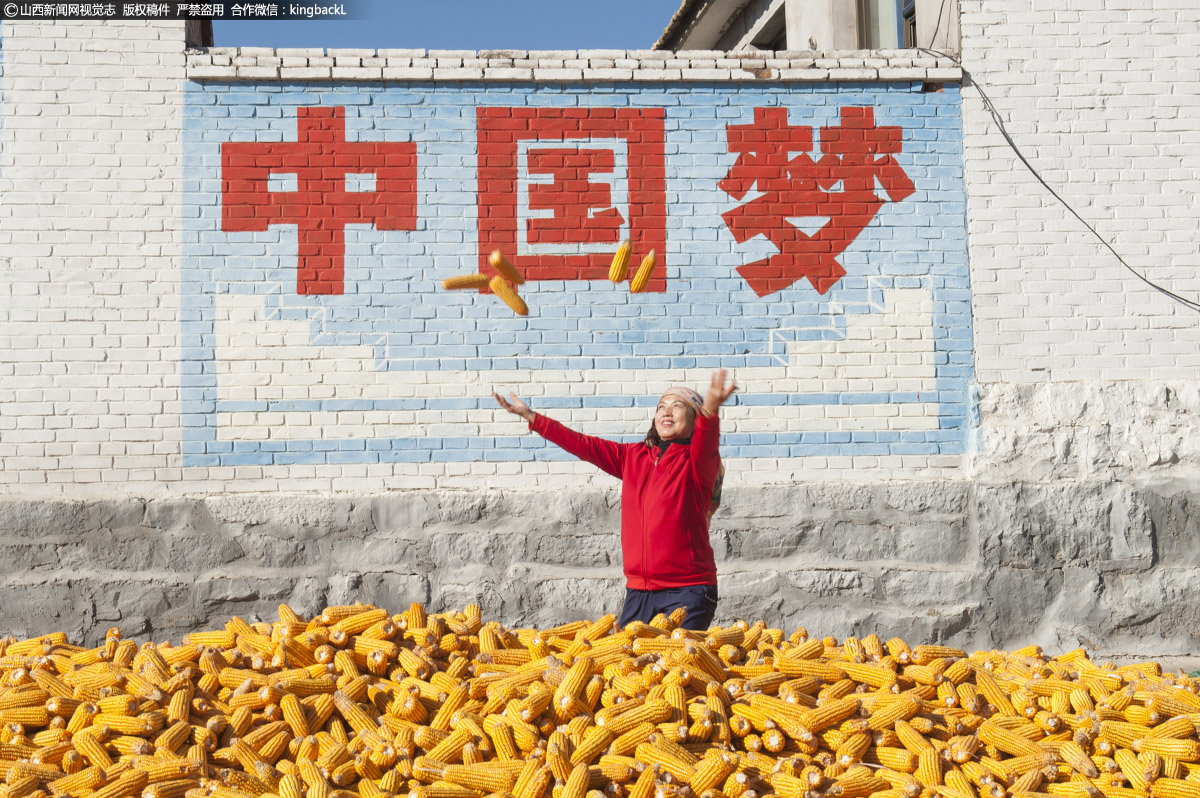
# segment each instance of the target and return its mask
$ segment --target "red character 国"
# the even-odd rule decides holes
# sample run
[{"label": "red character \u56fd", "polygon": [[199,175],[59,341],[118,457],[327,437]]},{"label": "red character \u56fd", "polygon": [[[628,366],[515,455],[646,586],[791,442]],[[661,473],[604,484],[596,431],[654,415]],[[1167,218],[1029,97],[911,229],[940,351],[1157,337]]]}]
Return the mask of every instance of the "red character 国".
[{"label": "red character \u56fd", "polygon": [[[872,107],[842,107],[839,126],[820,128],[820,159],[812,160],[812,128],[788,124],[786,108],[755,108],[753,124],[727,126],[728,149],[739,156],[718,187],[739,201],[755,186],[761,195],[722,214],[724,221],[739,244],[761,233],[777,247],[778,254],[738,267],[738,271],[759,297],[779,291],[806,277],[819,294],[825,294],[846,272],[836,259],[857,237],[884,203],[876,191],[876,182],[884,188],[890,201],[899,202],[913,193],[914,186],[895,158],[903,146],[900,127],[875,127]],[[815,217],[826,220],[816,231],[804,232],[788,219]]]},{"label": "red character \u56fd", "polygon": [[606,280],[613,254],[623,237],[628,237],[637,256],[656,250],[660,266],[644,290],[665,291],[664,269],[666,209],[663,108],[562,108],[482,107],[477,109],[479,262],[481,272],[494,273],[486,258],[496,248],[509,255],[527,280]]}]

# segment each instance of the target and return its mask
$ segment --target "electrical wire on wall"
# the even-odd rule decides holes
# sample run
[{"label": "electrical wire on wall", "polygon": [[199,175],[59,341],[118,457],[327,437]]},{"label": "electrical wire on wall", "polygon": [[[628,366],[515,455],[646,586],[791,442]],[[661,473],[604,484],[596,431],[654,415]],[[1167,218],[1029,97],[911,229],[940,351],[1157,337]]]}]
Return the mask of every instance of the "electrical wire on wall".
[{"label": "electrical wire on wall", "polygon": [[[1154,283],[1131,266],[1112,245],[1057,192],[1050,186],[1019,149],[1008,131],[1000,114],[983,87],[963,65],[961,61],[946,53],[928,48],[917,47],[918,51],[950,60],[961,69],[963,76],[967,78],[979,94],[987,110],[1005,141],[1019,160],[1045,189],[1095,236],[1114,256],[1122,265],[1139,279],[1155,290],[1193,310],[1200,312],[1200,303],[1182,296]],[[935,39],[940,26],[945,4],[943,0],[939,11],[938,24],[934,32]]]}]

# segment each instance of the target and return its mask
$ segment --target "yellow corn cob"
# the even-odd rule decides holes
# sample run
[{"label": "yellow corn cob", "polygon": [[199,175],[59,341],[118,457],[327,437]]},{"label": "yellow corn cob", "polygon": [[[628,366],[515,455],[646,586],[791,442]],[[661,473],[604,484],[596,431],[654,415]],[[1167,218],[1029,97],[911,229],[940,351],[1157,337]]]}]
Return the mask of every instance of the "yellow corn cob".
[{"label": "yellow corn cob", "polygon": [[646,722],[654,724],[666,721],[671,716],[671,706],[664,701],[648,702],[612,717],[605,717],[597,716],[597,724],[602,725],[618,737]]},{"label": "yellow corn cob", "polygon": [[844,767],[848,767],[860,761],[872,743],[872,738],[869,734],[860,732],[847,737],[835,750],[835,759],[838,764]]},{"label": "yellow corn cob", "polygon": [[456,729],[438,743],[427,750],[427,757],[432,760],[448,762],[457,761],[461,756],[462,749],[471,739],[471,735],[464,729]]},{"label": "yellow corn cob", "polygon": [[975,671],[970,660],[965,658],[953,660],[946,668],[944,674],[945,678],[956,686],[965,683],[974,676]]},{"label": "yellow corn cob", "polygon": [[1137,760],[1141,765],[1144,779],[1148,784],[1166,773],[1164,773],[1165,759],[1157,753],[1150,752],[1142,752],[1137,754]]},{"label": "yellow corn cob", "polygon": [[1157,712],[1146,706],[1135,704],[1131,704],[1124,709],[1124,716],[1125,720],[1131,723],[1149,727],[1157,725],[1161,719]]},{"label": "yellow corn cob", "polygon": [[[882,768],[877,771],[877,775],[889,784],[891,788],[897,790],[907,798],[916,798],[924,788],[910,772],[901,772],[886,768]],[[820,787],[818,782],[814,787]]]},{"label": "yellow corn cob", "polygon": [[[653,723],[645,720],[628,731],[613,738],[610,748],[611,753],[621,756],[629,755],[642,743],[649,739],[651,734],[659,730]],[[610,729],[607,733],[613,733]]]},{"label": "yellow corn cob", "polygon": [[804,782],[797,778],[785,772],[780,771],[770,774],[769,780],[775,794],[783,798],[803,798],[806,791]]},{"label": "yellow corn cob", "polygon": [[[771,728],[762,732],[761,736],[763,748],[770,753],[779,753],[786,747],[788,740],[780,730],[775,728]],[[839,749],[839,755],[854,756],[856,762],[857,756],[851,751],[843,752]],[[868,745],[871,741],[866,737]]]},{"label": "yellow corn cob", "polygon": [[913,665],[905,666],[902,672],[904,677],[916,682],[921,685],[935,686],[945,681],[942,672],[944,670],[945,660],[938,659],[927,665]]},{"label": "yellow corn cob", "polygon": [[608,277],[611,282],[616,283],[624,282],[627,275],[628,266],[631,254],[631,241],[625,240],[619,246],[612,260]]},{"label": "yellow corn cob", "polygon": [[867,660],[880,661],[887,653],[877,634],[872,633],[863,638],[861,641],[863,652]]},{"label": "yellow corn cob", "polygon": [[488,793],[500,791],[511,791],[515,785],[517,774],[501,769],[493,768],[481,763],[477,765],[447,765],[442,776],[443,780],[454,784]]},{"label": "yellow corn cob", "polygon": [[747,719],[755,730],[760,732],[775,725],[776,721],[772,719],[767,709],[759,704],[751,705],[736,703],[730,706],[731,713],[735,716]]},{"label": "yellow corn cob", "polygon": [[142,794],[143,798],[183,798],[189,790],[198,788],[200,784],[199,779],[188,778],[184,779],[176,779],[148,784]]},{"label": "yellow corn cob", "polygon": [[1025,793],[1038,791],[1044,780],[1044,776],[1041,770],[1033,769],[1022,774],[1012,782],[1011,789],[1014,793],[1020,792]]},{"label": "yellow corn cob", "polygon": [[637,746],[635,757],[640,762],[657,765],[664,771],[669,773],[674,777],[685,783],[691,780],[694,773],[692,765],[681,760],[661,747],[650,743],[642,743]]},{"label": "yellow corn cob", "polygon": [[962,764],[973,759],[981,746],[981,742],[976,735],[959,735],[951,738],[947,743],[947,749],[943,756],[949,755],[949,759],[956,764]]},{"label": "yellow corn cob", "polygon": [[629,757],[610,754],[606,754],[599,759],[598,766],[600,772],[607,778],[615,782],[624,783],[634,779],[637,773],[637,760]]},{"label": "yellow corn cob", "polygon": [[490,279],[488,275],[476,273],[478,274],[467,274],[457,275],[444,279],[442,284],[444,289],[450,290],[463,289],[481,289],[488,286]]},{"label": "yellow corn cob", "polygon": [[643,769],[636,777],[633,784],[628,787],[628,798],[652,798],[655,794],[656,778],[660,771],[660,767],[652,765]]},{"label": "yellow corn cob", "polygon": [[[1105,698],[1103,703],[1112,709],[1119,711],[1123,711],[1133,702],[1133,691],[1130,689],[1115,690]],[[1087,682],[1089,677],[1084,677],[1084,681]]]},{"label": "yellow corn cob", "polygon": [[1131,747],[1138,752],[1150,752],[1159,754],[1160,756],[1173,758],[1185,762],[1195,762],[1200,761],[1200,743],[1193,739],[1188,740],[1165,738],[1147,737],[1133,740]]},{"label": "yellow corn cob", "polygon": [[1075,686],[1069,695],[1069,700],[1072,710],[1076,713],[1090,712],[1095,710],[1095,704],[1091,696],[1086,688],[1079,686]]},{"label": "yellow corn cob", "polygon": [[897,721],[893,727],[902,745],[908,750],[915,755],[920,755],[921,752],[928,749],[932,749],[931,743],[909,723],[905,721]]},{"label": "yellow corn cob", "polygon": [[114,764],[112,759],[104,747],[94,736],[87,734],[76,734],[73,740],[74,748],[93,765],[107,768]]},{"label": "yellow corn cob", "polygon": [[[0,695],[0,710],[44,705],[50,698],[50,693],[42,688],[31,685],[16,688],[6,695]],[[67,689],[67,697],[71,697],[71,690],[64,685],[62,686]],[[35,678],[43,672],[34,671]],[[54,678],[47,675],[40,678]]]},{"label": "yellow corn cob", "polygon": [[525,279],[515,267],[508,261],[500,250],[496,249],[491,252],[489,256],[489,264],[502,276],[509,282],[515,285],[520,285],[524,283]]},{"label": "yellow corn cob", "polygon": [[148,777],[146,773],[134,770],[130,770],[122,774],[115,780],[91,794],[91,798],[132,798],[140,793],[148,785]]},{"label": "yellow corn cob", "polygon": [[78,793],[84,790],[93,790],[100,786],[104,783],[104,772],[102,768],[95,766],[91,766],[70,775],[65,775],[48,783],[53,794],[62,795]]},{"label": "yellow corn cob", "polygon": [[549,769],[543,766],[539,766],[525,783],[514,787],[513,794],[514,798],[539,798],[550,783],[552,777]]},{"label": "yellow corn cob", "polygon": [[1017,778],[1030,770],[1039,769],[1054,768],[1057,761],[1056,755],[1047,751],[1040,751],[1035,754],[1018,756],[997,761],[985,758],[983,761],[988,764],[1005,777],[1010,780]]},{"label": "yellow corn cob", "polygon": [[649,738],[649,743],[661,749],[671,756],[691,766],[697,765],[700,761],[700,757],[692,752],[684,745],[666,738],[661,733],[657,733]]},{"label": "yellow corn cob", "polygon": [[939,792],[944,795],[951,796],[957,796],[960,798],[975,798],[976,794],[974,787],[966,775],[959,770],[955,769],[950,769],[945,772],[943,779],[945,786]]},{"label": "yellow corn cob", "polygon": [[551,704],[555,717],[559,723],[566,723],[578,713],[570,710],[577,704],[575,700],[582,696],[584,688],[594,672],[594,661],[589,657],[579,657],[568,671],[566,676],[552,694],[553,699]]},{"label": "yellow corn cob", "polygon": [[976,674],[975,685],[978,691],[995,709],[1000,715],[1018,715],[1017,711],[1013,706],[1006,693],[989,673],[980,669]]},{"label": "yellow corn cob", "polygon": [[636,272],[630,286],[631,293],[640,293],[649,281],[656,264],[655,250],[651,250],[643,259]]},{"label": "yellow corn cob", "polygon": [[502,275],[497,275],[490,280],[489,289],[516,313],[523,316],[528,315],[528,307],[510,283]]},{"label": "yellow corn cob", "polygon": [[1200,697],[1185,689],[1173,689],[1153,693],[1145,697],[1146,706],[1166,716],[1185,715],[1200,712]]},{"label": "yellow corn cob", "polygon": [[488,727],[485,719],[485,731],[492,743],[497,756],[500,760],[513,761],[520,759],[520,752],[513,736],[512,727],[504,723],[494,723]]},{"label": "yellow corn cob", "polygon": [[837,665],[842,668],[848,676],[858,682],[865,683],[876,689],[889,689],[896,685],[897,675],[895,671],[876,664],[848,662],[841,662]]},{"label": "yellow corn cob", "polygon": [[1039,753],[1037,746],[1026,738],[1000,726],[995,720],[989,719],[982,724],[977,731],[978,738],[985,743],[1014,756],[1031,755]]},{"label": "yellow corn cob", "polygon": [[896,662],[902,665],[909,664],[912,660],[912,653],[910,648],[906,642],[900,638],[896,637],[888,640],[885,644],[886,649]]},{"label": "yellow corn cob", "polygon": [[1151,729],[1142,726],[1114,720],[1104,720],[1100,723],[1099,740],[1110,742],[1116,746],[1124,748],[1132,748],[1134,740],[1149,737]]},{"label": "yellow corn cob", "polygon": [[907,721],[921,710],[922,704],[920,700],[910,695],[900,695],[895,700],[873,712],[868,719],[868,727],[872,730],[881,730],[893,727],[897,721]]},{"label": "yellow corn cob", "polygon": [[943,766],[943,761],[933,748],[922,750],[918,755],[918,765],[914,774],[917,780],[927,788],[935,788],[942,784]]},{"label": "yellow corn cob", "polygon": [[1149,785],[1151,798],[1200,798],[1200,783],[1189,779],[1159,778]]},{"label": "yellow corn cob", "polygon": [[1094,763],[1088,755],[1079,745],[1072,741],[1064,741],[1059,747],[1059,756],[1077,772],[1090,778],[1097,778],[1100,774]]},{"label": "yellow corn cob", "polygon": [[1103,794],[1097,787],[1084,777],[1076,775],[1068,782],[1052,782],[1046,785],[1045,789],[1048,794],[1065,798],[1103,798]]},{"label": "yellow corn cob", "polygon": [[545,759],[546,763],[550,768],[552,774],[556,780],[565,781],[569,776],[571,769],[571,765],[569,761],[570,743],[565,733],[561,731],[556,731],[551,734],[547,744]]},{"label": "yellow corn cob", "polygon": [[726,753],[714,751],[711,755],[705,757],[694,769],[690,782],[691,790],[698,795],[709,789],[713,789],[722,784],[734,770],[736,766],[736,762],[733,757]]},{"label": "yellow corn cob", "polygon": [[837,699],[813,709],[803,711],[801,718],[802,726],[815,733],[840,723],[857,712],[859,708],[859,701],[855,699]]},{"label": "yellow corn cob", "polygon": [[572,770],[567,778],[560,794],[560,798],[585,798],[591,778],[591,769],[585,765],[577,765]]},{"label": "yellow corn cob", "polygon": [[907,749],[887,746],[874,746],[863,756],[863,761],[876,763],[887,769],[898,772],[911,773],[915,771],[917,766],[917,756]]},{"label": "yellow corn cob", "polygon": [[1186,715],[1178,715],[1162,722],[1151,730],[1150,737],[1157,738],[1167,738],[1182,739],[1195,736],[1196,732],[1196,726],[1194,721]]},{"label": "yellow corn cob", "polygon": [[417,787],[410,792],[411,798],[479,798],[479,791],[442,781],[426,786]]},{"label": "yellow corn cob", "polygon": [[45,706],[23,706],[0,710],[0,724],[18,724],[39,727],[47,725],[51,716]]},{"label": "yellow corn cob", "polygon": [[959,694],[954,684],[947,680],[937,685],[937,700],[946,707],[953,708],[959,706]]},{"label": "yellow corn cob", "polygon": [[858,798],[888,789],[890,785],[884,780],[875,776],[867,767],[858,766],[849,769],[835,780],[834,789],[840,787],[840,793],[843,798]]},{"label": "yellow corn cob", "polygon": [[840,678],[843,673],[841,668],[816,659],[806,659],[782,657],[776,660],[774,665],[779,671],[792,678],[801,677],[815,677],[826,682],[834,682]]},{"label": "yellow corn cob", "polygon": [[572,765],[591,764],[614,742],[615,736],[609,728],[592,726],[585,732],[582,740],[575,748],[570,758]]},{"label": "yellow corn cob", "polygon": [[39,786],[39,782],[37,778],[33,776],[10,778],[5,786],[0,788],[0,794],[8,798],[23,798],[33,793]]}]

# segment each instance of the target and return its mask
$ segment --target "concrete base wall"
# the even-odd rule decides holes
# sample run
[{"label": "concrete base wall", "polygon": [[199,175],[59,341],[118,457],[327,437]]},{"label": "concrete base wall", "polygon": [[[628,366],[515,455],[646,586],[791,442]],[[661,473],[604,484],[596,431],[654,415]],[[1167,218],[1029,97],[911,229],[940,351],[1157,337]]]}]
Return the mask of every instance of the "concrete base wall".
[{"label": "concrete base wall", "polygon": [[[231,615],[269,618],[282,601],[307,614],[327,604],[363,600],[399,610],[415,599],[436,610],[478,601],[488,616],[509,625],[549,625],[620,609],[623,582],[619,565],[619,497],[615,489],[570,492],[422,491],[328,497],[290,495],[78,501],[0,500],[0,631],[25,636],[59,629],[92,644],[112,625],[142,638],[173,639],[189,630],[220,625]],[[1200,650],[1200,544],[1191,533],[1200,526],[1200,490],[1171,483],[1137,485],[1106,481],[1060,484],[904,482],[729,488],[711,537],[720,571],[720,621],[761,618],[789,629],[802,624],[815,634],[897,634],[915,642],[949,642],[970,648],[1012,647],[1035,642],[1059,651],[1083,644],[1107,655],[1186,656]]]}]

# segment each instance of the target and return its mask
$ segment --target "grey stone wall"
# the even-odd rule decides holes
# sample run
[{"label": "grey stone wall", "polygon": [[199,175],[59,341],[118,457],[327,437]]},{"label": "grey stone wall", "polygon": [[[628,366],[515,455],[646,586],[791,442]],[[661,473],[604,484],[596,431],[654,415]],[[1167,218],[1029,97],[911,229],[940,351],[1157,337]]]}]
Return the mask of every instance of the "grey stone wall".
[{"label": "grey stone wall", "polygon": [[[186,631],[220,625],[233,614],[270,619],[281,601],[310,614],[327,604],[363,600],[401,611],[412,600],[440,610],[478,601],[488,616],[511,626],[548,625],[619,610],[623,584],[619,562],[619,496],[615,490],[549,492],[417,491],[355,496],[271,495],[77,501],[0,499],[0,632],[22,636],[59,630],[92,644],[112,625],[142,639],[176,639]],[[1057,651],[1083,644],[1108,655],[1178,656],[1200,654],[1200,488],[1174,483],[1136,485],[1110,481],[1042,484],[1029,482],[912,481],[730,488],[713,524],[712,540],[720,572],[720,621],[761,618],[789,629],[800,624],[817,634],[897,634],[916,642],[949,642],[971,648],[1012,647],[1036,642]]]}]

